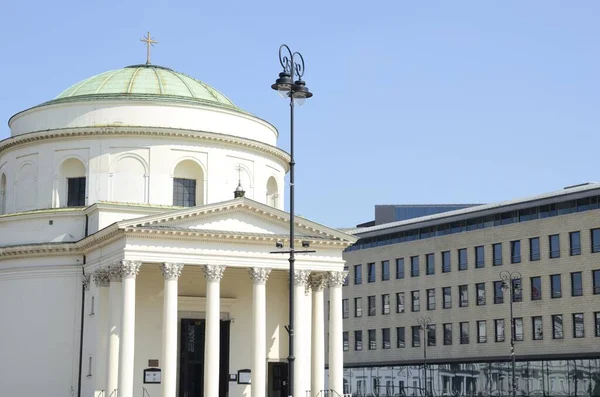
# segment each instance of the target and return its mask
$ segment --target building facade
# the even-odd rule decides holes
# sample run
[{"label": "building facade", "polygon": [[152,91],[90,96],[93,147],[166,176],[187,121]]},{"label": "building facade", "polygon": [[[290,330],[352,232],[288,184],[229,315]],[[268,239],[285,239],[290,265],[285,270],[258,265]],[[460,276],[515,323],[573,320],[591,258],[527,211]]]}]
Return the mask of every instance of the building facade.
[{"label": "building facade", "polygon": [[[289,214],[283,211],[284,177],[288,169],[289,155],[277,147],[277,130],[269,123],[238,108],[230,100],[206,83],[166,68],[145,63],[94,75],[66,90],[55,99],[19,113],[10,119],[11,136],[0,142],[0,353],[0,396],[173,397],[277,396],[319,394],[326,386],[341,395],[343,373],[341,291],[344,278],[342,252],[357,238],[296,216],[297,246],[308,244],[314,252],[297,257],[295,274],[289,275],[287,255],[276,253],[276,242],[289,247]],[[288,298],[290,279],[296,292],[294,311],[296,318],[294,390],[287,390],[288,333]],[[324,380],[324,287],[332,294],[333,337],[328,346],[333,368]]]},{"label": "building facade", "polygon": [[[511,337],[515,345],[517,395],[600,395],[600,184],[586,184],[530,198],[474,207],[370,227],[355,229],[352,233],[360,240],[345,252],[349,277],[343,292],[345,382],[346,392],[356,395],[420,395],[426,389],[434,395],[507,395],[511,390]],[[504,282],[500,272],[511,272],[513,281]],[[511,330],[510,303],[512,293],[514,334]],[[431,320],[427,327],[420,326],[422,320]]]}]

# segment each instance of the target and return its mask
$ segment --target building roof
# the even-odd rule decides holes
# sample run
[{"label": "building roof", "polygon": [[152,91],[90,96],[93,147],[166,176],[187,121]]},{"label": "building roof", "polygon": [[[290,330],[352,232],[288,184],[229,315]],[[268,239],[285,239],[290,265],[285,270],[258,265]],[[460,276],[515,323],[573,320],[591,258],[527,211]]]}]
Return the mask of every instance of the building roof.
[{"label": "building roof", "polygon": [[564,196],[568,196],[580,194],[583,195],[587,192],[600,189],[600,183],[594,182],[590,182],[566,187],[560,190],[523,198],[504,201],[490,204],[478,205],[457,210],[444,212],[436,214],[394,222],[368,227],[345,230],[346,233],[361,236],[365,234],[376,235],[389,232],[392,229],[401,228],[426,223],[446,222],[450,219],[455,218],[461,218],[471,216],[477,216],[481,213],[500,212],[508,207],[515,209],[529,205],[533,202],[551,202],[559,200]]},{"label": "building roof", "polygon": [[129,66],[120,69],[104,72],[86,79],[75,84],[64,91],[49,103],[62,102],[72,100],[121,99],[148,99],[166,101],[191,101],[237,109],[233,102],[217,90],[203,82],[187,75],[162,66],[141,64]]}]

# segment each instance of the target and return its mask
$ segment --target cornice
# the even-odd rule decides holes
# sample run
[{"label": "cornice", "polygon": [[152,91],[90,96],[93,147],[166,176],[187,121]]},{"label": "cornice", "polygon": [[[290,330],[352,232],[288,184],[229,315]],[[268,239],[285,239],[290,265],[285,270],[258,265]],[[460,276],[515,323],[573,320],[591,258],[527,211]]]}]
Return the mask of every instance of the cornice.
[{"label": "cornice", "polygon": [[21,145],[48,140],[89,137],[108,136],[133,136],[156,137],[175,137],[200,140],[210,142],[240,146],[259,151],[274,157],[278,160],[287,172],[290,158],[288,153],[276,147],[254,140],[238,137],[231,135],[202,131],[178,129],[143,127],[119,127],[105,126],[103,127],[93,127],[71,128],[53,130],[37,131],[10,137],[0,142],[0,153],[14,147]]},{"label": "cornice", "polygon": [[46,244],[25,244],[16,246],[0,247],[0,258],[23,257],[57,256],[72,255],[79,255],[80,251],[77,243],[71,242],[69,243],[64,243],[54,244],[50,243]]}]

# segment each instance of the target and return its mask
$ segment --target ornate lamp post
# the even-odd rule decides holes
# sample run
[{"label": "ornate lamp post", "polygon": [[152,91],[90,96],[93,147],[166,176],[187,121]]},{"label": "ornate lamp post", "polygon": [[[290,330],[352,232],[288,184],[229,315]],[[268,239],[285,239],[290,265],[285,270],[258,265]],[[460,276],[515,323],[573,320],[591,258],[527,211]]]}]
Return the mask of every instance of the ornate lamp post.
[{"label": "ornate lamp post", "polygon": [[[518,272],[500,271],[500,277],[502,281],[502,287],[504,290],[509,289],[510,324],[511,326],[511,335],[510,344],[511,348],[510,352],[511,360],[512,397],[516,397],[516,391],[517,387],[516,383],[515,370],[516,365],[514,345],[515,343],[515,325],[513,313],[513,303],[515,290],[521,288],[520,283],[521,285],[522,275]],[[519,287],[515,289],[514,280],[519,280]]]},{"label": "ornate lamp post", "polygon": [[[294,241],[295,237],[294,230],[295,217],[294,212],[294,168],[295,164],[294,159],[294,110],[295,104],[302,105],[306,99],[313,96],[302,79],[305,69],[303,57],[300,53],[291,51],[287,45],[284,44],[279,47],[279,60],[283,69],[276,81],[271,88],[277,91],[284,98],[289,98],[290,108],[290,194],[290,206],[289,210],[290,214],[290,238],[288,251],[277,251],[277,253],[289,253],[289,326],[286,328],[289,334],[288,375],[288,392],[289,396],[293,396],[294,378],[294,298],[294,273],[295,253],[315,252],[306,250],[299,251],[294,249]],[[303,242],[303,247],[308,249],[308,242]],[[282,248],[281,243],[278,243],[278,248]]]},{"label": "ornate lamp post", "polygon": [[427,372],[427,354],[428,332],[429,326],[431,322],[431,317],[421,317],[416,320],[423,332],[423,359],[424,381],[424,396],[428,396]]}]

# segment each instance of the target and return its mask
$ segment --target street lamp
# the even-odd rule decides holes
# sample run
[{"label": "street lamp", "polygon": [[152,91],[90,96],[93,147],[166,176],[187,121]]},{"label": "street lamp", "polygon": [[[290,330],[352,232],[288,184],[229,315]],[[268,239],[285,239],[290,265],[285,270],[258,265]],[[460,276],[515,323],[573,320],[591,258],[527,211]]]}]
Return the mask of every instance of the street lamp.
[{"label": "street lamp", "polygon": [[[515,290],[521,289],[521,284],[522,276],[520,272],[500,271],[500,277],[502,281],[502,287],[504,290],[509,289],[510,324],[511,326],[511,337],[510,341],[511,349],[510,356],[511,354],[512,390],[512,396],[516,397],[516,390],[517,386],[516,384],[515,369],[516,365],[514,348],[515,340],[515,324],[513,314],[513,303]],[[514,282],[515,280],[519,280],[518,287],[515,287]]]},{"label": "street lamp", "polygon": [[424,380],[424,386],[425,396],[429,395],[428,394],[427,375],[427,352],[428,336],[428,332],[429,326],[431,322],[431,317],[421,317],[416,320],[423,332],[423,358]]},{"label": "street lamp", "polygon": [[[284,44],[279,47],[279,61],[283,69],[275,83],[270,86],[275,90],[284,98],[289,98],[290,104],[290,178],[289,182],[290,188],[290,205],[289,209],[290,217],[290,224],[289,251],[278,251],[275,253],[289,253],[289,325],[286,329],[289,335],[288,374],[288,395],[293,396],[294,378],[294,360],[295,362],[293,343],[294,345],[294,275],[295,253],[301,253],[314,252],[316,251],[303,250],[299,251],[294,249],[294,223],[295,219],[294,210],[294,168],[295,164],[294,159],[294,108],[295,104],[302,105],[305,100],[313,96],[302,79],[305,69],[304,60],[301,54],[297,52],[292,52],[288,46]],[[308,242],[303,242],[303,248],[308,248]]]}]

